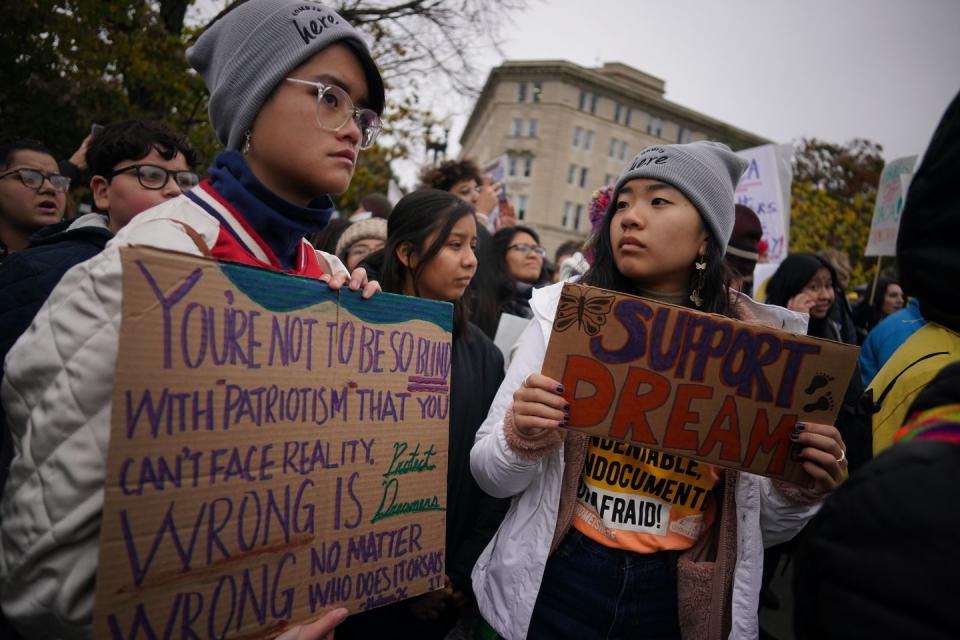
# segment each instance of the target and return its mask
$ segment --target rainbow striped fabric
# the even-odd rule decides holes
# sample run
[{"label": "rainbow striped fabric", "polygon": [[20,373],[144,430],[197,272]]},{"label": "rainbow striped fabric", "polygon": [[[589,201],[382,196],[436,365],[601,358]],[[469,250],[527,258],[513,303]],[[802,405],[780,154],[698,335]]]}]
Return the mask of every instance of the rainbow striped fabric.
[{"label": "rainbow striped fabric", "polygon": [[894,434],[894,442],[905,442],[913,440],[935,440],[951,442],[960,444],[960,404],[948,404],[915,414]]}]

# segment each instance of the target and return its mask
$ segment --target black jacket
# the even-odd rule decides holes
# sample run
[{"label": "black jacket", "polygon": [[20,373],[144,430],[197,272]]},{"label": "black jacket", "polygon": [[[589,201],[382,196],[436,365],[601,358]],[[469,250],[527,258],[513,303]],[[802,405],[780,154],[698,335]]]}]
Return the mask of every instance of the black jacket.
[{"label": "black jacket", "polygon": [[[455,589],[473,597],[470,573],[480,554],[496,532],[511,501],[494,499],[483,493],[472,476],[469,459],[476,433],[484,420],[504,375],[504,361],[501,353],[492,342],[476,325],[468,324],[468,330],[455,338],[452,344],[449,447],[447,484],[446,539],[445,569]],[[454,607],[446,607],[435,621],[421,621],[414,616],[405,603],[401,602],[351,616],[337,628],[336,637],[340,640],[366,640],[387,635],[394,640],[441,640],[456,622],[458,614]]]},{"label": "black jacket", "polygon": [[895,445],[850,478],[826,503],[807,528],[796,560],[795,617],[796,636],[803,640],[905,638],[960,639],[960,618],[955,600],[957,577],[960,573],[960,553],[956,544],[960,523],[960,445],[944,442],[918,441]]},{"label": "black jacket", "polygon": [[957,188],[957,177],[960,173],[960,92],[948,107],[931,140],[920,166],[912,179],[902,213],[897,240],[897,256],[900,279],[904,292],[919,299],[921,313],[924,318],[960,333],[960,297],[957,293],[957,280],[960,275],[960,255],[957,230],[960,211],[960,192]]},{"label": "black jacket", "polygon": [[74,266],[91,258],[101,252],[113,235],[105,223],[89,226],[76,226],[77,219],[45,227],[34,234],[28,248],[10,255],[0,266],[0,362],[4,358],[16,340],[24,333],[47,298],[65,273]]},{"label": "black jacket", "polygon": [[[807,525],[796,560],[795,627],[798,639],[836,639],[922,638],[926,640],[960,638],[960,621],[955,600],[957,577],[960,573],[960,549],[957,545],[960,515],[960,443],[919,439],[895,444],[855,474],[828,499],[816,517]],[[952,423],[946,413],[937,419],[928,414],[917,419],[918,412],[960,403],[960,362],[944,367],[915,400],[907,414],[916,420],[910,427],[919,430]]]},{"label": "black jacket", "polygon": [[447,498],[448,507],[446,536],[447,558],[447,573],[457,589],[466,593],[472,593],[470,574],[476,561],[498,528],[509,506],[509,500],[497,500],[488,496],[479,488],[470,470],[470,454],[478,429],[486,417],[495,395],[504,377],[504,361],[502,353],[478,327],[468,323],[468,331],[454,339],[451,370],[450,429]]},{"label": "black jacket", "polygon": [[[0,265],[0,379],[5,368],[6,355],[20,336],[28,329],[34,318],[62,277],[70,268],[100,253],[112,235],[104,220],[84,217],[87,222],[93,222],[93,226],[75,226],[77,220],[65,221],[44,228],[33,234],[29,248],[9,255]],[[4,484],[12,457],[12,440],[6,428],[4,412],[0,405],[0,490]]]}]

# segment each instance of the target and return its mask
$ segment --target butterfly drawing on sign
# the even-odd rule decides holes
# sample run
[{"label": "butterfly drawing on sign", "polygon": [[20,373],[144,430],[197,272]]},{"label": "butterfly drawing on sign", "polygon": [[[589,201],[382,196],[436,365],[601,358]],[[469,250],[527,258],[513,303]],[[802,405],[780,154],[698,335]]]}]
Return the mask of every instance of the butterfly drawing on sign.
[{"label": "butterfly drawing on sign", "polygon": [[607,316],[615,299],[613,295],[597,294],[589,297],[587,293],[582,293],[578,296],[562,292],[555,323],[556,331],[564,332],[575,324],[583,330],[589,336],[596,336],[604,324]]}]

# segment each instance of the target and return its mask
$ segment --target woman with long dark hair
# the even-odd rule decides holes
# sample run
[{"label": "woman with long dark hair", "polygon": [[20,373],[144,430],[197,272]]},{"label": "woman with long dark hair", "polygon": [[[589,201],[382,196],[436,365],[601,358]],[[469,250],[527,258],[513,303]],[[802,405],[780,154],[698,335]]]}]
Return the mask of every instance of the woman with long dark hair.
[{"label": "woman with long dark hair", "polygon": [[[562,284],[536,289],[530,303],[535,317],[520,339],[518,349],[471,454],[471,468],[482,488],[493,495],[513,498],[512,507],[498,533],[478,561],[473,578],[482,615],[507,639],[572,637],[719,638],[759,636],[757,610],[763,547],[792,537],[817,509],[811,505],[841,482],[845,460],[843,443],[834,426],[800,424],[790,438],[798,444],[803,467],[815,480],[807,491],[755,475],[562,430],[572,409],[559,382],[540,374]],[[703,142],[651,147],[641,152],[619,177],[594,247],[594,261],[581,283],[720,314],[739,315],[741,300],[732,308],[722,257],[734,224],[734,189],[747,163],[722,144]],[[629,467],[658,481],[639,487],[601,486],[589,470]],[[702,497],[695,503],[667,500],[650,485],[681,482]],[[623,514],[651,503],[662,505],[663,518],[656,524],[625,520]],[[599,509],[614,492],[626,510]],[[783,310],[759,310],[787,317]]]},{"label": "woman with long dark hair", "polygon": [[886,277],[880,277],[877,282],[872,301],[868,298],[861,303],[854,313],[857,335],[857,343],[862,345],[870,332],[885,318],[903,308],[905,304],[903,291],[899,283],[894,279]]},{"label": "woman with long dark hair", "polygon": [[337,633],[338,638],[367,638],[382,635],[383,629],[397,629],[397,637],[442,638],[457,621],[476,609],[469,575],[477,558],[494,533],[509,503],[485,496],[469,472],[469,457],[476,433],[487,413],[503,375],[503,357],[487,336],[468,320],[468,287],[479,265],[475,254],[477,230],[473,207],[449,192],[423,188],[405,196],[396,205],[389,218],[386,244],[380,253],[370,258],[371,269],[376,271],[384,291],[453,303],[454,319],[451,371],[449,454],[447,488],[445,588],[402,603],[353,617]]},{"label": "woman with long dark hair", "polygon": [[837,277],[833,266],[820,256],[810,253],[796,253],[788,256],[767,283],[766,292],[766,303],[788,308],[789,310],[810,314],[807,335],[841,342],[843,337],[840,325],[832,319],[830,313],[841,293],[836,289]]}]

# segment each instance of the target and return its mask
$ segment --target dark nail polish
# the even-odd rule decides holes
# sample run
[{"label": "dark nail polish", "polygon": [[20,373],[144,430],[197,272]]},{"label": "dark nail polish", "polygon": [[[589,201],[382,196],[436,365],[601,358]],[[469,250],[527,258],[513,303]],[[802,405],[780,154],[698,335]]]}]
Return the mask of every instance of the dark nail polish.
[{"label": "dark nail polish", "polygon": [[569,412],[570,408],[570,406],[569,404],[565,404],[563,407],[563,411],[565,412]]},{"label": "dark nail polish", "polygon": [[564,414],[564,422],[568,422],[570,421],[570,417],[569,414]]},{"label": "dark nail polish", "polygon": [[796,432],[792,433],[791,433],[789,437],[791,440],[796,441],[800,438],[799,437],[800,434]]},{"label": "dark nail polish", "polygon": [[795,426],[795,430],[796,432],[800,432],[804,430],[806,426],[804,423],[798,422]]},{"label": "dark nail polish", "polygon": [[558,421],[558,426],[562,428],[565,426],[565,422],[561,421],[559,423]]},{"label": "dark nail polish", "polygon": [[556,388],[557,393],[562,393],[564,392],[564,388],[563,385],[558,385]]}]

